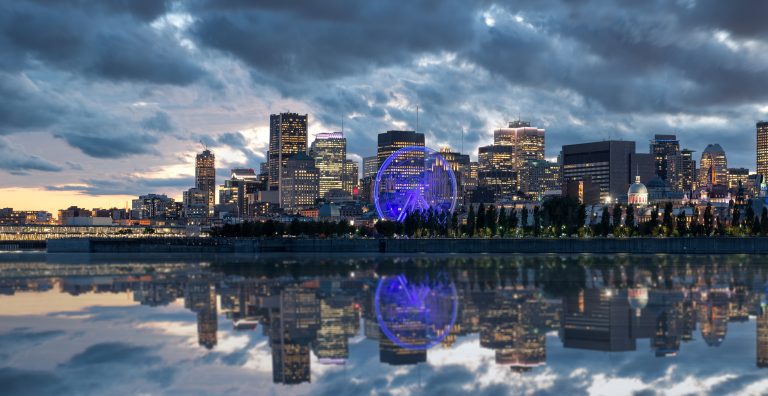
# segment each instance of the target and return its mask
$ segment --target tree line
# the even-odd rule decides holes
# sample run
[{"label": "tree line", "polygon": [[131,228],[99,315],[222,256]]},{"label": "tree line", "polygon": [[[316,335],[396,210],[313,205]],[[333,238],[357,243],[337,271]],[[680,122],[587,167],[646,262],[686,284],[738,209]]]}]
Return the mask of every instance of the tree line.
[{"label": "tree line", "polygon": [[594,219],[587,224],[586,206],[574,199],[566,197],[554,197],[529,210],[526,206],[521,209],[481,205],[468,207],[465,223],[460,224],[457,213],[449,214],[430,210],[409,212],[403,222],[379,221],[376,225],[377,235],[389,236],[400,235],[410,237],[504,237],[541,236],[550,237],[573,236],[669,236],[733,236],[768,235],[768,209],[764,208],[760,216],[755,215],[751,203],[741,206],[730,204],[728,210],[731,219],[715,215],[715,210],[709,203],[701,213],[698,207],[687,207],[675,214],[672,203],[651,206],[651,212],[647,219],[641,217],[635,206],[616,204],[611,207],[605,207],[598,219]]}]

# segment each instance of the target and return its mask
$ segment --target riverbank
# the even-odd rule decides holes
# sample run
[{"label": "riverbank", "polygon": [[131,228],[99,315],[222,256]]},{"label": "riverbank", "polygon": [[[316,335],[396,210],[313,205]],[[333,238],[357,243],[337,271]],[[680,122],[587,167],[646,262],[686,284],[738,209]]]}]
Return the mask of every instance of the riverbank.
[{"label": "riverbank", "polygon": [[603,254],[624,253],[647,254],[663,253],[668,254],[768,254],[768,237],[693,237],[689,238],[563,238],[559,239],[535,238],[478,239],[472,238],[448,239],[320,239],[286,238],[249,239],[233,238],[72,238],[49,240],[47,246],[48,253],[244,253],[248,254],[284,252],[289,253],[459,253],[471,254],[492,253],[542,253],[573,254],[586,253]]}]

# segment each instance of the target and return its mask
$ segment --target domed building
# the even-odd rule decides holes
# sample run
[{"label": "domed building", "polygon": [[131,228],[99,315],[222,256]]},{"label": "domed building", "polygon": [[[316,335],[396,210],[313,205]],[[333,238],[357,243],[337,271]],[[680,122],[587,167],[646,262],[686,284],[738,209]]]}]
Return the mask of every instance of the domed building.
[{"label": "domed building", "polygon": [[648,203],[648,191],[646,187],[640,180],[640,176],[638,175],[635,180],[635,183],[631,184],[629,187],[627,195],[627,200],[628,204],[640,205],[644,205]]}]

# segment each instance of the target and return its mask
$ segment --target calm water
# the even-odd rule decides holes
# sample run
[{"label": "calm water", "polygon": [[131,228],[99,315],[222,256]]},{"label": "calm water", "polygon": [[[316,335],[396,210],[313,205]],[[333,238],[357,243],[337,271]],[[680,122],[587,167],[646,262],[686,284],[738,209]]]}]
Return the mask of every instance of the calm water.
[{"label": "calm water", "polygon": [[411,394],[675,394],[768,394],[768,340],[766,289],[768,258],[744,256],[442,256],[317,258],[308,256],[198,259],[53,258],[35,254],[17,255],[0,255],[0,394],[310,394],[314,395]]}]

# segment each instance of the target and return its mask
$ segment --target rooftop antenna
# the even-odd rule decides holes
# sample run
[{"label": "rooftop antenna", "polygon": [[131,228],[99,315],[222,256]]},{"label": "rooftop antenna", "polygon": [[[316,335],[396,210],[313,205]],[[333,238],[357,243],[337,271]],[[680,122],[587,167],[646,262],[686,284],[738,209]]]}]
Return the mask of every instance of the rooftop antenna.
[{"label": "rooftop antenna", "polygon": [[342,114],[341,121],[341,131],[343,135],[344,129],[344,114]]},{"label": "rooftop antenna", "polygon": [[418,132],[419,128],[419,105],[417,105],[416,108],[416,132]]},{"label": "rooftop antenna", "polygon": [[463,145],[464,141],[464,128],[462,128],[461,133],[461,151],[462,155],[464,153],[464,149]]}]

